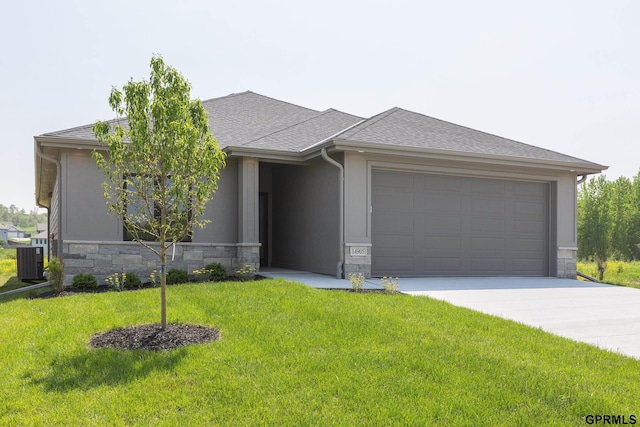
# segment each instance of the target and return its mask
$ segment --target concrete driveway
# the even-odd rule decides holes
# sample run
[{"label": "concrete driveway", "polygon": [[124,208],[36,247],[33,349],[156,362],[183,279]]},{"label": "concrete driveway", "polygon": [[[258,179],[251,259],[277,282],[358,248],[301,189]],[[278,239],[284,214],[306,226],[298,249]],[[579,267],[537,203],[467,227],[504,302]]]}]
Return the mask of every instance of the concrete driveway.
[{"label": "concrete driveway", "polygon": [[427,296],[446,301],[452,304],[523,323],[563,337],[590,344],[636,358],[640,358],[640,289],[629,288],[564,279],[547,278],[400,278],[400,290],[410,295]]},{"label": "concrete driveway", "polygon": [[[403,293],[419,296],[428,296],[460,306],[519,322],[561,336],[640,359],[640,289],[629,288],[564,279],[548,278],[400,278],[399,289]],[[259,274],[269,277],[280,277],[318,288],[351,288],[350,282],[344,279],[338,280],[332,277],[313,273],[279,269],[266,269]],[[380,279],[367,279],[365,289],[383,289]]]}]

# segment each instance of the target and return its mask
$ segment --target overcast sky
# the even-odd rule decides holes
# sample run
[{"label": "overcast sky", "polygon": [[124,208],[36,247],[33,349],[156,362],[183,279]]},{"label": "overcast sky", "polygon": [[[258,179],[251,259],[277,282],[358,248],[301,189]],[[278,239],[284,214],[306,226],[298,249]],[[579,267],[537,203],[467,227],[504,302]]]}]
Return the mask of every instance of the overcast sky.
[{"label": "overcast sky", "polygon": [[106,102],[112,86],[122,87],[130,78],[138,80],[149,77],[149,59],[157,52],[192,83],[192,96],[203,100],[248,90],[318,110],[331,107],[366,118],[396,106],[522,142],[543,147],[609,166],[607,178],[637,175],[640,162],[640,1],[632,0],[442,1],[363,1],[333,0],[313,1],[151,1],[115,0],[103,1],[5,1],[0,19],[0,203],[28,209],[35,207],[33,136],[114,117]]}]

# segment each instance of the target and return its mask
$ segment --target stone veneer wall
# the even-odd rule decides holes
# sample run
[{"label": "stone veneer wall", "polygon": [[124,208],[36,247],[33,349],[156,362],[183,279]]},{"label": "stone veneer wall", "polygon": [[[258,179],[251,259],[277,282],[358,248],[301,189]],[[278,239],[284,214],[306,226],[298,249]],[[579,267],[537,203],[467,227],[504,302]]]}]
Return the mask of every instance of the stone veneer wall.
[{"label": "stone veneer wall", "polygon": [[577,263],[577,248],[570,247],[559,247],[557,253],[557,277],[562,278],[572,279],[576,279]]},{"label": "stone veneer wall", "polygon": [[[137,243],[133,242],[87,241],[74,241],[68,240],[63,243],[63,259],[65,270],[65,283],[69,285],[74,275],[81,273],[93,273],[100,284],[109,276],[115,273],[134,272],[139,275],[142,281],[146,281],[150,273],[154,270],[160,271],[160,266],[158,258],[153,252]],[[171,247],[167,252],[167,270],[174,268],[187,270],[190,275],[197,269],[201,268],[210,263],[218,262],[225,266],[229,275],[234,275],[236,270],[247,264],[259,270],[259,244],[226,244],[178,243],[175,247],[175,256]]]},{"label": "stone veneer wall", "polygon": [[[357,244],[345,243],[345,260],[343,269],[344,273],[344,278],[348,278],[350,274],[362,273],[365,278],[371,278],[371,244]],[[352,254],[352,247],[354,251]]]}]

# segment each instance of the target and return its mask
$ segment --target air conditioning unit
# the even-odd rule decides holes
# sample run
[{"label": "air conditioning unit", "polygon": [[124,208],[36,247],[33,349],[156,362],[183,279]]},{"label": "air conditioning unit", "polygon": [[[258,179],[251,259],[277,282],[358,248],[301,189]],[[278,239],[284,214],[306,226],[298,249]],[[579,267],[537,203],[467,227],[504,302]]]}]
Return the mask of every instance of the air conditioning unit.
[{"label": "air conditioning unit", "polygon": [[44,280],[44,247],[17,247],[17,276],[20,281],[27,282]]}]

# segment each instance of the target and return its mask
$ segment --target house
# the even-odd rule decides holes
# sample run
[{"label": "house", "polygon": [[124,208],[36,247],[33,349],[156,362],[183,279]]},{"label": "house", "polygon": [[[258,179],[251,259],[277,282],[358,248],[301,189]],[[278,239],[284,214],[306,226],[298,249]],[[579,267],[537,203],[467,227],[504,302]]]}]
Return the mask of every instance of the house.
[{"label": "house", "polygon": [[0,239],[6,242],[10,239],[21,238],[25,238],[25,231],[14,225],[10,222],[0,222]]},{"label": "house", "polygon": [[[367,119],[333,109],[318,111],[250,92],[244,92],[204,101],[212,131],[227,156],[227,165],[220,175],[219,188],[205,215],[212,222],[204,229],[193,230],[192,242],[179,243],[171,252],[170,266],[192,270],[214,261],[223,263],[230,272],[242,265],[296,269],[341,277],[359,272],[367,276],[542,276],[575,277],[577,244],[576,193],[578,179],[604,171],[605,166],[493,135],[395,107]],[[108,215],[101,185],[104,179],[91,158],[92,150],[101,150],[89,125],[35,136],[35,180],[37,205],[49,209],[52,256],[63,257],[67,276],[86,271],[102,276],[121,271],[135,271],[143,275],[158,267],[157,260],[144,248],[126,240],[121,219]]]},{"label": "house", "polygon": [[48,235],[45,227],[45,229],[44,230],[33,236],[31,236],[31,246],[34,247],[43,247],[44,249],[44,254],[48,254]]}]

